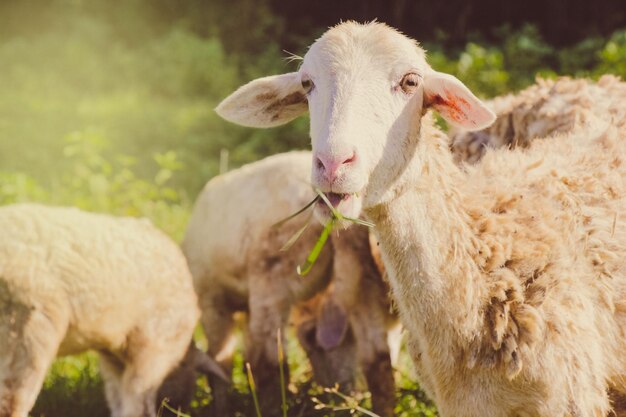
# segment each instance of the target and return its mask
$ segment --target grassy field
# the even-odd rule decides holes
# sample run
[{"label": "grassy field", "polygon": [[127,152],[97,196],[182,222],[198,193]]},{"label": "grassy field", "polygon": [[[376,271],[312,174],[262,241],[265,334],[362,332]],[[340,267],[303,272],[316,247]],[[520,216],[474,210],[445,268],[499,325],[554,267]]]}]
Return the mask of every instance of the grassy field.
[{"label": "grassy field", "polygon": [[[53,365],[31,415],[35,417],[107,417],[109,413],[103,393],[103,384],[98,371],[98,358],[96,353],[90,352],[82,355],[58,359]],[[291,382],[288,387],[288,415],[293,417],[300,416],[340,416],[363,415],[371,405],[369,394],[365,391],[362,377],[357,385],[362,389],[347,397],[324,389],[311,382],[311,370],[304,353],[297,343],[293,334],[289,334],[287,350]],[[398,390],[397,397],[396,415],[403,417],[428,417],[437,415],[435,408],[419,388],[412,373],[412,367],[408,355],[403,351],[400,356],[395,375]],[[241,417],[257,415],[249,387],[240,344],[235,356],[233,377],[234,389],[228,396],[234,414]],[[197,390],[188,415],[195,417],[208,416],[211,393],[205,377],[200,377],[197,382]],[[162,416],[175,416],[175,414],[163,407],[160,411]]]}]

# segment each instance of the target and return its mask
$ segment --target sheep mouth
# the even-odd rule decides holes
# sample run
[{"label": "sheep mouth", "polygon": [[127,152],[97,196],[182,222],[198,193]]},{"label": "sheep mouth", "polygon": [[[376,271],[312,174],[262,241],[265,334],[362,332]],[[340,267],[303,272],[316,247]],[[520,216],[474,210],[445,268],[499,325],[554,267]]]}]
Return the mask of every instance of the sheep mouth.
[{"label": "sheep mouth", "polygon": [[322,224],[326,224],[329,220],[333,220],[338,227],[345,228],[353,223],[357,223],[370,226],[370,222],[362,221],[359,217],[362,209],[360,196],[358,192],[341,193],[329,191],[323,192],[316,188],[319,199],[317,197],[314,212],[316,217]]},{"label": "sheep mouth", "polygon": [[[333,207],[337,208],[342,201],[348,200],[351,196],[352,194],[347,193],[343,193],[325,192],[324,195],[328,200]],[[318,203],[324,206],[327,204],[323,201],[319,199]]]}]

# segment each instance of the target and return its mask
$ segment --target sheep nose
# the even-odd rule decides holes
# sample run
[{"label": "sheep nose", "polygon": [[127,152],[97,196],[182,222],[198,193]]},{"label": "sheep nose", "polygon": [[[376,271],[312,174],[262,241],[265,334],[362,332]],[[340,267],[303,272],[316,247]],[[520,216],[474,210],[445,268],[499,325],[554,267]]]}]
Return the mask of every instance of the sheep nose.
[{"label": "sheep nose", "polygon": [[315,161],[317,170],[331,183],[337,178],[339,169],[345,165],[352,164],[356,159],[356,154],[353,149],[349,152],[343,153],[337,155],[323,154],[316,154]]}]

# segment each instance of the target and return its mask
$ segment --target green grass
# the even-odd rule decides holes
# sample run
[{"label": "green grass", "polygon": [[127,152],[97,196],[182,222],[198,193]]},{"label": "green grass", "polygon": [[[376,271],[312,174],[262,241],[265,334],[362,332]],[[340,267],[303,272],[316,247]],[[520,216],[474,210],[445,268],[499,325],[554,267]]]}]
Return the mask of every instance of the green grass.
[{"label": "green grass", "polygon": [[98,368],[98,356],[91,352],[78,356],[62,358],[55,361],[48,374],[31,415],[39,417],[59,417],[63,416],[90,417],[109,417],[109,413],[104,396],[103,383]]},{"label": "green grass", "polygon": [[[82,355],[57,359],[50,370],[31,416],[36,417],[107,417],[109,414],[103,392],[103,384],[98,369],[98,356],[94,353],[90,352]],[[367,410],[372,406],[369,393],[361,392],[349,397],[317,386],[311,379],[311,369],[292,331],[289,331],[285,347],[291,379],[287,389],[286,402],[289,417],[304,416],[319,417],[328,416],[347,417],[351,415],[368,415]],[[397,398],[396,415],[403,417],[429,417],[437,415],[434,407],[421,390],[414,377],[410,374],[412,367],[407,353],[401,352],[399,370],[395,372],[397,387]],[[235,416],[248,417],[257,415],[246,372],[241,343],[242,339],[240,335],[234,361],[233,389],[229,396],[229,402]],[[193,417],[201,417],[209,414],[211,400],[211,392],[205,377],[198,377],[197,387],[189,415]],[[163,417],[176,415],[165,409],[161,410]],[[277,393],[281,390],[281,386],[275,386]],[[363,381],[359,385],[363,390]]]}]

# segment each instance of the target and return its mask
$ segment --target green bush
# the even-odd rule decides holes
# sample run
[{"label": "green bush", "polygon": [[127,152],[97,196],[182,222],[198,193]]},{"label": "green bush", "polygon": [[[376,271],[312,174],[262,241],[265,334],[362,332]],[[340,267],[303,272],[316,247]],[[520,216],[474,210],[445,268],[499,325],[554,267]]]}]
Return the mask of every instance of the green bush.
[{"label": "green bush", "polygon": [[599,62],[592,72],[597,76],[607,73],[612,73],[621,76],[622,78],[626,78],[626,30],[616,32],[603,47],[598,54],[599,58]]},{"label": "green bush", "polygon": [[177,239],[182,237],[190,209],[190,201],[184,190],[177,189],[168,185],[176,174],[184,168],[176,152],[170,151],[153,154],[154,176],[148,179],[140,178],[133,169],[137,163],[136,158],[125,155],[103,156],[109,143],[101,132],[89,130],[69,134],[65,139],[62,162],[67,168],[64,174],[51,180],[45,187],[26,174],[11,172],[0,172],[0,203],[39,202],[57,205],[75,206],[90,211],[103,212],[120,215],[149,217],[158,226]]}]

